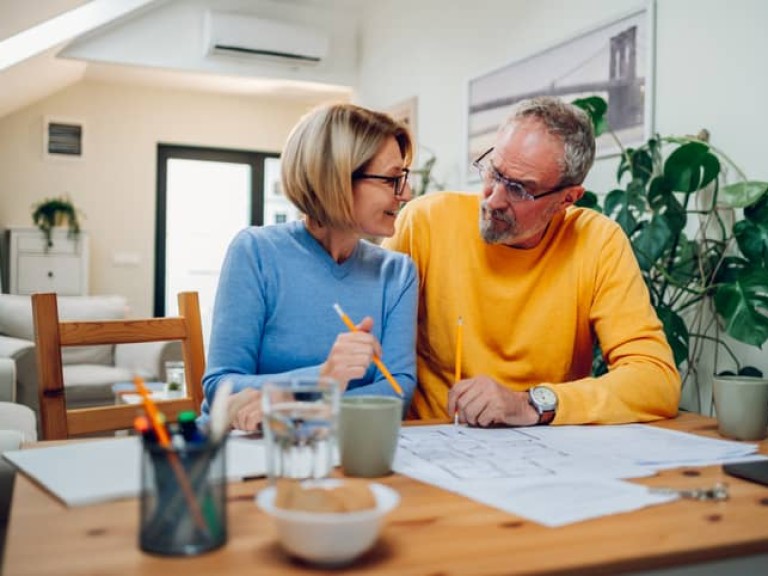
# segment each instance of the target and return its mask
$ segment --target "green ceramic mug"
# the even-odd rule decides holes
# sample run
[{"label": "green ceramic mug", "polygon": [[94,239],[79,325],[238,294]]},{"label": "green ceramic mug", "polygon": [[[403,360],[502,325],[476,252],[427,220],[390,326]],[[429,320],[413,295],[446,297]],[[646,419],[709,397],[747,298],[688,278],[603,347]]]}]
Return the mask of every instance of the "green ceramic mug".
[{"label": "green ceramic mug", "polygon": [[359,477],[374,477],[383,476],[391,472],[397,445],[403,409],[402,399],[392,397],[372,396],[353,396],[343,397],[341,401],[339,423],[339,445],[342,469],[345,475]]}]

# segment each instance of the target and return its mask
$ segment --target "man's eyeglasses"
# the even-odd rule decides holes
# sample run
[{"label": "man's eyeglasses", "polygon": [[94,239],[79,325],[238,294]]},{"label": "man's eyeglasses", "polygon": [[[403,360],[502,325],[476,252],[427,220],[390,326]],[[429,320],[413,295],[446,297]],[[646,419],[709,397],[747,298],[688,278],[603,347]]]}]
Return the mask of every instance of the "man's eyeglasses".
[{"label": "man's eyeglasses", "polygon": [[512,203],[529,202],[557,193],[572,186],[569,184],[560,186],[548,191],[535,195],[530,194],[521,183],[510,179],[501,174],[492,164],[488,156],[495,149],[491,147],[472,163],[478,171],[485,184],[494,187],[501,184],[504,187],[508,201]]},{"label": "man's eyeglasses", "polygon": [[375,179],[384,181],[388,183],[392,186],[395,197],[400,197],[404,193],[406,184],[409,184],[410,171],[408,168],[404,168],[401,174],[394,176],[390,176],[374,174],[361,173],[357,174],[353,174],[352,180],[369,179]]}]

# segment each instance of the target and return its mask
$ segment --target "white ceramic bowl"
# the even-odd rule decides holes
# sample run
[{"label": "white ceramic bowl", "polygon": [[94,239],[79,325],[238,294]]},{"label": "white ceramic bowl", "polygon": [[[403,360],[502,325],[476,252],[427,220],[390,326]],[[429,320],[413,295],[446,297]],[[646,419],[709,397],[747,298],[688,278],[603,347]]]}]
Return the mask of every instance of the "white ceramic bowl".
[{"label": "white ceramic bowl", "polygon": [[[274,518],[281,544],[289,553],[312,563],[328,565],[340,565],[350,562],[368,550],[376,541],[385,515],[398,505],[400,498],[397,492],[386,486],[373,482],[370,486],[376,501],[376,509],[344,513],[318,513],[280,509],[274,506],[275,487],[268,487],[257,494],[257,505],[268,514]],[[339,482],[331,479],[325,482]]]}]

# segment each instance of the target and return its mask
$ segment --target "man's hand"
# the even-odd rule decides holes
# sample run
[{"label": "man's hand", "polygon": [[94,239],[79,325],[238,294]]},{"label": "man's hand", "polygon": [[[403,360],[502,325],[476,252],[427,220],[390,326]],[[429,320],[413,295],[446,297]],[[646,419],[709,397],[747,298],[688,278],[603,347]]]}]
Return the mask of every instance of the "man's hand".
[{"label": "man's hand", "polygon": [[451,417],[458,410],[459,422],[465,423],[475,426],[486,427],[494,425],[524,426],[535,425],[538,421],[538,412],[530,405],[527,392],[520,392],[511,390],[502,386],[488,376],[479,376],[474,378],[462,380],[453,386],[448,395],[448,412]]},{"label": "man's hand", "polygon": [[247,388],[239,392],[230,396],[227,409],[229,421],[234,429],[250,432],[256,431],[263,418],[261,397],[262,397],[261,391],[251,388]]},{"label": "man's hand", "polygon": [[372,361],[374,355],[381,356],[381,347],[378,341],[370,332],[373,326],[373,318],[366,317],[357,325],[358,331],[341,333],[336,339],[327,358],[320,371],[321,376],[335,378],[340,384],[340,391],[344,392],[349,381],[363,377]]}]

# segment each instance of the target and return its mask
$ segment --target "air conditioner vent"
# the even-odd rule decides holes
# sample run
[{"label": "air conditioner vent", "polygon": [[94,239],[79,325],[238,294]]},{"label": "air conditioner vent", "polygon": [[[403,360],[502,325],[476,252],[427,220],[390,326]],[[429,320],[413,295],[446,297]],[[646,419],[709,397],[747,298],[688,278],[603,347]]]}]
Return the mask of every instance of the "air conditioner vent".
[{"label": "air conditioner vent", "polygon": [[260,58],[294,64],[318,64],[327,56],[329,41],[328,35],[324,32],[316,29],[299,25],[260,18],[248,15],[211,11],[207,13],[205,32],[205,47],[207,55],[236,55]]},{"label": "air conditioner vent", "polygon": [[218,53],[227,52],[269,57],[299,61],[316,63],[321,61],[321,57],[302,54],[280,52],[272,50],[256,49],[240,46],[232,46],[220,44],[214,45],[214,51]]}]

